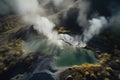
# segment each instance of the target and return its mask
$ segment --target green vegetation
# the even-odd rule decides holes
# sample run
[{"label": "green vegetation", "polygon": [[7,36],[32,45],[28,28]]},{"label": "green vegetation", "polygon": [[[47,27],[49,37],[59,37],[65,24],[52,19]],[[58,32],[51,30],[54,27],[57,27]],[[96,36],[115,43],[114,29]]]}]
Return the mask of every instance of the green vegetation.
[{"label": "green vegetation", "polygon": [[11,41],[10,41],[3,46],[0,47],[0,73],[1,73],[7,70],[11,67],[13,66],[23,58],[19,57],[22,56],[24,53],[25,55],[25,52],[23,48],[22,50],[23,41],[21,40],[13,40]]},{"label": "green vegetation", "polygon": [[19,17],[17,16],[8,16],[4,18],[0,18],[0,33],[5,32],[19,26],[20,22],[19,21]]}]

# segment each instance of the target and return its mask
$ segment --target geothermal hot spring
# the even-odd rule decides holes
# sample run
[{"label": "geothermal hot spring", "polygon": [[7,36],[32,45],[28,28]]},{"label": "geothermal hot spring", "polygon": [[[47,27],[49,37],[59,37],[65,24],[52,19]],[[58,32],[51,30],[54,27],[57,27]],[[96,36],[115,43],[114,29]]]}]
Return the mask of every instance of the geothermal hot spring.
[{"label": "geothermal hot spring", "polygon": [[[47,55],[49,56],[45,58],[41,61],[38,60],[37,65],[37,67],[33,70],[32,74],[35,75],[33,74],[38,74],[38,73],[42,74],[42,73],[47,75],[45,79],[45,76],[43,75],[41,75],[41,79],[53,80],[51,79],[46,78],[49,77],[46,73],[49,73],[53,78],[57,79],[59,75],[59,72],[63,71],[66,67],[70,67],[74,65],[80,65],[84,63],[93,63],[91,64],[97,63],[97,60],[95,56],[96,53],[90,50],[85,49],[86,44],[81,42],[82,44],[79,43],[79,41],[75,40],[74,41],[75,37],[76,36],[70,36],[67,34],[60,34],[60,39],[58,41],[59,44],[57,45],[51,42],[45,37],[34,39],[31,40],[27,42],[24,46],[24,49],[25,47],[26,51],[31,52],[38,52],[42,53],[46,55]],[[37,76],[31,76],[33,77],[29,80],[35,79],[36,77],[40,78],[40,75],[39,77]],[[39,54],[38,55],[39,57]]]},{"label": "geothermal hot spring", "polygon": [[[97,59],[95,57],[95,53],[90,50],[85,49],[84,47],[86,47],[87,43],[94,35],[99,33],[99,29],[107,23],[106,19],[103,17],[98,18],[94,18],[88,22],[90,22],[90,29],[86,31],[86,30],[84,31],[82,35],[66,34],[61,34],[63,33],[58,34],[56,31],[52,30],[54,25],[54,24],[50,22],[47,18],[43,17],[40,17],[40,20],[38,20],[38,25],[33,27],[39,32],[39,35],[45,35],[43,38],[43,36],[39,36],[39,38],[30,40],[31,41],[26,42],[25,46],[24,46],[28,52],[40,52],[45,54],[50,55],[53,57],[55,65],[58,67],[65,67],[69,66],[78,65],[85,63],[96,63],[97,61]],[[41,31],[41,27],[43,27],[43,30]],[[94,27],[97,27],[97,29],[94,29]],[[44,31],[43,34],[40,33],[43,31]],[[47,62],[43,64],[48,64],[48,62]],[[48,31],[48,28],[52,28],[50,29]],[[96,30],[96,33],[92,33],[95,32]],[[45,28],[47,29],[44,29]]]},{"label": "geothermal hot spring", "polygon": [[[23,80],[33,80],[39,76],[34,77],[34,74],[46,73],[51,74],[53,78],[57,79],[57,75],[58,76],[60,71],[67,67],[69,67],[75,65],[80,65],[84,63],[93,63],[91,64],[97,63],[96,53],[91,50],[86,49],[88,42],[95,36],[99,35],[99,33],[103,30],[107,28],[109,22],[108,17],[105,16],[108,14],[102,15],[105,12],[102,12],[101,9],[95,10],[98,8],[94,9],[91,9],[91,4],[92,6],[91,1],[93,0],[11,0],[10,6],[11,4],[14,12],[21,17],[21,22],[25,23],[24,24],[32,26],[33,28],[37,33],[37,35],[28,34],[26,37],[27,39],[23,47],[26,51],[28,54],[24,54],[28,56],[30,52],[31,53],[35,54],[38,56],[42,54],[48,56],[41,60],[41,57],[37,59],[35,65],[33,65],[33,69],[28,72],[30,74]],[[54,80],[48,76],[45,76],[45,74],[41,74],[41,77],[44,77],[44,79],[49,80]],[[60,28],[61,26],[65,28],[61,34],[60,32],[54,28]],[[66,26],[70,31],[68,33],[64,33],[64,30],[66,31]],[[21,33],[25,36],[27,34]],[[112,10],[113,12],[116,10]],[[90,16],[87,15],[89,14]]]},{"label": "geothermal hot spring", "polygon": [[[85,63],[96,63],[97,61],[97,59],[95,57],[95,53],[89,50],[83,48],[87,45],[87,42],[95,35],[99,34],[101,28],[107,24],[107,20],[105,19],[106,18],[101,16],[97,17],[93,17],[92,19],[88,20],[88,24],[89,28],[85,28],[82,34],[80,35],[74,34],[68,35],[70,34],[58,34],[58,33],[55,29],[54,31],[54,27],[60,25],[59,18],[58,19],[59,14],[68,12],[65,10],[69,10],[70,8],[75,6],[79,1],[75,1],[77,2],[67,0],[66,2],[67,4],[61,5],[59,5],[59,3],[64,4],[61,2],[55,2],[56,6],[56,9],[58,5],[58,9],[63,9],[61,10],[57,10],[59,11],[55,13],[53,10],[53,12],[48,9],[48,14],[44,15],[45,13],[43,12],[47,12],[47,7],[45,10],[44,7],[38,8],[43,5],[41,4],[40,6],[37,0],[18,0],[20,1],[16,1],[17,5],[17,13],[21,15],[22,17],[22,19],[26,24],[33,25],[34,30],[35,30],[38,32],[39,36],[39,38],[33,38],[27,41],[25,44],[24,48],[29,52],[39,52],[47,55],[50,56],[37,63],[37,67],[35,69],[32,74],[43,72],[47,72],[53,75],[53,77],[55,77],[57,76],[57,72],[59,72],[59,70],[63,69],[63,68],[75,65],[79,65]],[[81,13],[81,16],[85,16],[84,13],[87,9],[83,9],[83,12],[79,12]],[[81,0],[80,1],[80,3],[86,4],[85,8],[87,5],[90,5],[86,2],[82,2]],[[66,5],[69,4],[71,6],[67,6],[67,7],[64,11],[64,5],[66,8]],[[79,21],[83,20],[81,18],[83,17],[79,17],[78,20]],[[26,4],[27,2],[29,3],[30,1],[30,4]],[[85,26],[87,26],[86,24]],[[42,12],[44,13],[41,13]],[[84,24],[84,21],[83,22]],[[41,36],[42,35],[44,36]]]},{"label": "geothermal hot spring", "polygon": [[[93,63],[91,64],[97,63],[97,60],[95,56],[96,53],[90,50],[85,49],[86,45],[87,47],[87,42],[96,34],[98,34],[100,29],[105,25],[107,24],[107,20],[104,17],[94,18],[90,20],[89,21],[90,25],[90,29],[84,31],[83,34],[79,35],[73,34],[59,33],[55,30],[54,29],[55,24],[54,24],[49,20],[45,17],[39,17],[38,15],[37,19],[38,18],[37,22],[34,23],[37,23],[33,26],[36,31],[38,32],[39,36],[37,38],[33,38],[27,41],[24,46],[25,50],[30,53],[31,52],[38,52],[42,53],[46,55],[48,55],[49,56],[45,58],[41,61],[37,63],[37,67],[35,69],[32,74],[42,73],[46,72],[50,74],[56,79],[58,78],[59,72],[63,70],[64,68],[69,67],[75,65],[80,65],[84,63]],[[36,77],[34,76],[30,79],[34,79]],[[98,28],[93,28],[96,27]]]}]

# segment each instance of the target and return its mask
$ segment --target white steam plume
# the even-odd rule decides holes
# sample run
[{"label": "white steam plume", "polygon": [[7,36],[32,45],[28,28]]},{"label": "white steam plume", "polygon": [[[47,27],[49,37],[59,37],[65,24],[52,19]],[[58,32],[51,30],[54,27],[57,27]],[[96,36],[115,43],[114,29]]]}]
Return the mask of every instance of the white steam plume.
[{"label": "white steam plume", "polygon": [[23,22],[24,20],[27,24],[34,25],[34,29],[38,31],[40,33],[41,33],[47,37],[48,39],[49,40],[54,43],[60,45],[62,44],[60,43],[62,42],[58,41],[58,35],[56,31],[53,31],[53,29],[55,26],[56,25],[45,17],[42,17],[39,13],[39,9],[40,11],[39,6],[40,8],[38,1],[39,0],[15,0],[16,2],[16,6],[17,12],[21,15],[22,15]]},{"label": "white steam plume", "polygon": [[91,20],[89,20],[90,25],[89,28],[85,28],[85,29],[82,35],[75,35],[61,34],[61,39],[65,42],[75,47],[85,47],[87,42],[93,38],[94,36],[99,34],[102,28],[103,30],[105,26],[107,23],[107,19],[106,21],[105,17],[100,17],[98,18],[94,18]]},{"label": "white steam plume", "polygon": [[100,17],[98,18],[94,18],[91,20],[89,20],[90,26],[87,30],[86,28],[85,31],[83,33],[84,42],[86,43],[92,38],[94,37],[92,36],[98,35],[100,33],[101,29],[105,29],[104,28],[107,23],[107,19],[106,21],[105,17]]}]

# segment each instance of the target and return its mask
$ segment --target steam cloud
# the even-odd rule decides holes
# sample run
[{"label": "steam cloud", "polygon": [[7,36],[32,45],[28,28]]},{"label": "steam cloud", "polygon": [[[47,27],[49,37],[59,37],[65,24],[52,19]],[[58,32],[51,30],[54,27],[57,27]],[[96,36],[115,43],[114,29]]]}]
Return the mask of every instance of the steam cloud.
[{"label": "steam cloud", "polygon": [[92,18],[94,19],[90,20],[89,19],[90,25],[89,29],[85,29],[85,31],[83,33],[84,38],[84,42],[86,42],[86,43],[94,36],[99,34],[102,28],[103,30],[104,28],[104,27],[107,23],[107,19],[106,21],[105,17],[99,17],[101,18],[96,19],[98,18]]},{"label": "steam cloud", "polygon": [[[43,17],[39,14],[39,6],[40,8],[38,0],[16,0],[16,4],[18,13],[23,16],[22,17],[22,18],[27,24],[34,25],[34,29],[38,31],[38,33],[45,35],[48,39],[49,40],[54,43],[59,44],[57,45],[62,45],[57,41],[58,39],[58,35],[56,31],[53,31],[53,29],[55,26],[55,24],[49,20],[47,19],[49,18]],[[25,4],[28,3],[30,4]]]},{"label": "steam cloud", "polygon": [[65,40],[65,42],[70,44],[76,47],[85,47],[87,42],[93,37],[96,35],[98,35],[100,33],[101,29],[103,29],[106,24],[107,26],[107,19],[106,21],[105,17],[101,17],[97,18],[93,18],[92,20],[89,20],[90,25],[87,29],[86,27],[82,35],[79,35],[75,36],[77,35],[72,35],[72,36],[65,34],[67,35],[61,34],[62,37],[61,37],[64,42]]},{"label": "steam cloud", "polygon": [[[98,35],[107,23],[107,21],[105,17],[109,17],[110,15],[107,14],[111,14],[116,15],[114,14],[120,11],[118,11],[119,7],[119,1],[115,0],[106,1],[100,0],[98,2],[94,0],[10,0],[12,1],[6,0],[1,0],[0,3],[0,15],[6,14],[11,12],[16,13],[22,15],[22,17],[23,21],[27,23],[27,24],[34,25],[34,29],[38,31],[38,33],[45,35],[51,42],[60,45],[62,45],[62,41],[58,39],[61,38],[65,42],[69,43],[74,46],[80,44],[79,47],[81,47],[83,43],[84,47],[85,45],[93,36]],[[56,31],[53,31],[53,29],[56,25],[56,23],[61,24],[60,21],[59,17],[62,17],[58,14],[63,14],[62,18],[63,17],[68,17],[67,14],[71,8],[75,8],[78,9],[78,15],[76,20],[77,24],[79,24],[80,28],[82,26],[84,30],[82,34],[83,35],[70,35],[64,34],[59,35]],[[111,25],[113,24],[117,25],[116,22],[118,22],[118,18],[116,21],[114,15],[110,20],[111,21]],[[115,9],[111,8],[116,4]],[[106,9],[106,10],[100,8],[99,6]],[[106,4],[105,6],[105,3],[108,3],[108,5]],[[97,16],[93,14],[98,14]],[[118,16],[120,15],[118,14],[117,14]],[[90,17],[90,18],[88,17],[89,15]],[[100,18],[95,18],[98,17]],[[69,35],[69,39],[68,37]],[[27,4],[28,3],[30,4]],[[101,16],[103,17],[100,17]],[[74,39],[71,39],[72,38]]]}]

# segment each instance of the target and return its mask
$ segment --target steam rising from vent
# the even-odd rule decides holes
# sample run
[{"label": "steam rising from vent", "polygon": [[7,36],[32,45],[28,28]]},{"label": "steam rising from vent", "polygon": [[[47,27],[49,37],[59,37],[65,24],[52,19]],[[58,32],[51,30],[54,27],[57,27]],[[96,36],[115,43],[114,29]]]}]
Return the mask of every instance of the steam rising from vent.
[{"label": "steam rising from vent", "polygon": [[[87,42],[94,36],[99,34],[101,29],[107,24],[107,20],[104,17],[94,18],[90,20],[87,20],[87,12],[89,8],[88,8],[90,4],[88,3],[90,2],[79,0],[75,2],[74,0],[65,0],[67,1],[60,0],[62,1],[58,0],[47,0],[47,2],[42,1],[42,0],[41,1],[37,0],[14,0],[16,3],[16,9],[19,15],[20,14],[22,16],[22,20],[28,24],[33,25],[34,25],[34,29],[38,31],[38,33],[42,34],[47,37],[49,41],[60,46],[62,46],[64,42],[76,47],[85,47]],[[78,24],[83,26],[83,25],[85,26],[82,35],[74,35],[62,34],[58,34],[57,31],[55,31],[53,30],[55,26],[55,24],[46,17],[48,16],[44,16],[41,14],[39,13],[43,11],[44,12],[46,8],[44,6],[48,4],[50,4],[50,2],[53,2],[54,6],[58,9],[62,9],[64,7],[68,7],[64,4],[68,4],[72,6],[67,8],[76,7],[78,7],[80,11],[79,10],[79,15],[77,19]],[[63,13],[66,13],[68,9],[65,9],[66,11],[63,10]],[[51,10],[51,8],[49,9],[48,7],[47,11]],[[45,4],[43,5],[42,6],[42,2]],[[55,14],[53,10],[53,15],[54,15]],[[89,27],[85,27],[88,25],[89,25]],[[60,5],[64,5],[63,7]],[[47,14],[49,14],[48,12]],[[51,16],[53,17],[55,16],[53,16]],[[56,19],[58,19],[57,17]],[[28,3],[30,4],[27,4]]]},{"label": "steam rising from vent", "polygon": [[39,17],[34,26],[34,29],[38,31],[39,33],[43,33],[43,35],[45,35],[48,39],[49,40],[53,43],[58,44],[56,45],[62,46],[62,42],[59,40],[59,36],[57,32],[55,31],[53,31],[53,29],[55,25],[55,24],[48,20],[47,18],[43,17]]},{"label": "steam rising from vent", "polygon": [[40,8],[38,1],[39,0],[15,0],[17,4],[16,7],[17,5],[17,10],[20,15],[22,15],[23,22],[24,20],[27,24],[34,25],[34,29],[38,31],[38,33],[42,34],[48,38],[48,40],[49,40],[54,43],[59,45],[63,45],[59,42],[61,41],[58,41],[58,35],[56,31],[53,31],[53,29],[55,26],[55,24],[49,20],[47,20],[49,19],[45,17],[41,17],[41,15],[39,13],[39,6]]},{"label": "steam rising from vent", "polygon": [[100,33],[101,29],[103,29],[107,23],[107,19],[106,21],[105,17],[101,17],[97,18],[93,18],[92,20],[89,20],[90,25],[87,29],[86,27],[82,35],[73,35],[61,34],[61,37],[63,41],[67,43],[76,47],[85,47],[87,42],[96,35],[98,35]]},{"label": "steam rising from vent", "polygon": [[94,36],[99,34],[102,28],[103,30],[105,26],[107,23],[107,19],[106,21],[105,17],[100,17],[98,18],[94,18],[91,20],[89,20],[90,26],[87,30],[86,28],[85,31],[83,33],[83,38],[84,36],[83,41],[86,43]]}]

